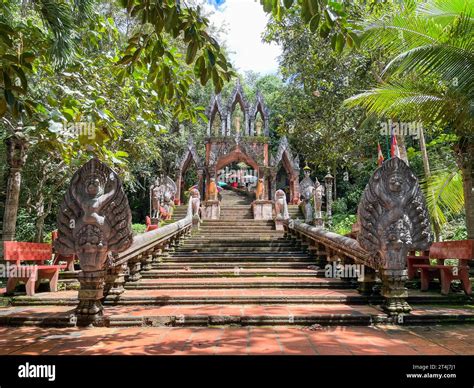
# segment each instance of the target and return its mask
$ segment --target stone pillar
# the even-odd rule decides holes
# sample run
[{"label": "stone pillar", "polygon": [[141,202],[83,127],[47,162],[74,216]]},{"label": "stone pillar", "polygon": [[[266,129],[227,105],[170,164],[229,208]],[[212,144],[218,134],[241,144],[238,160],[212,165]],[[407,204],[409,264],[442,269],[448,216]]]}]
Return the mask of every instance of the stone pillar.
[{"label": "stone pillar", "polygon": [[376,274],[375,270],[369,267],[365,266],[364,267],[364,276],[360,279],[358,279],[358,292],[363,295],[369,296],[373,294],[373,288],[376,282]]},{"label": "stone pillar", "polygon": [[137,255],[137,256],[127,262],[128,270],[128,274],[126,278],[127,282],[135,282],[141,279],[141,273],[140,275],[141,267],[141,263],[142,255]]},{"label": "stone pillar", "polygon": [[216,220],[220,218],[220,202],[217,200],[207,200],[209,201],[204,201],[202,204],[201,212],[202,220]]},{"label": "stone pillar", "polygon": [[325,182],[326,194],[326,214],[328,219],[332,219],[332,202],[333,202],[332,198],[333,194],[333,184],[334,178],[330,173],[328,169],[328,174],[324,177]]},{"label": "stone pillar", "polygon": [[273,202],[268,200],[256,200],[252,203],[252,207],[255,221],[256,220],[272,220],[273,218]]},{"label": "stone pillar", "polygon": [[105,277],[104,295],[106,298],[111,297],[116,297],[120,295],[125,291],[124,287],[125,281],[125,273],[127,269],[126,263],[121,265],[115,266],[107,269]]},{"label": "stone pillar", "polygon": [[277,190],[276,189],[276,180],[277,172],[275,169],[271,169],[269,174],[270,178],[270,189],[269,198],[274,198]]},{"label": "stone pillar", "polygon": [[103,307],[100,301],[103,299],[104,283],[106,274],[106,270],[100,270],[98,271],[83,271],[79,272],[78,277],[80,288],[78,296],[79,303],[76,309],[76,313],[78,316],[78,324],[93,324],[98,322],[103,314]]},{"label": "stone pillar", "polygon": [[408,296],[408,290],[405,286],[405,283],[408,278],[407,274],[407,270],[395,269],[383,269],[379,271],[379,273],[382,280],[382,286],[381,295],[385,297],[386,300],[384,308],[391,315],[396,315],[402,313],[409,313],[412,309],[410,305],[405,300]]},{"label": "stone pillar", "polygon": [[144,254],[141,261],[141,270],[146,271],[148,271],[152,269],[153,255],[153,251],[151,250],[144,253]]}]

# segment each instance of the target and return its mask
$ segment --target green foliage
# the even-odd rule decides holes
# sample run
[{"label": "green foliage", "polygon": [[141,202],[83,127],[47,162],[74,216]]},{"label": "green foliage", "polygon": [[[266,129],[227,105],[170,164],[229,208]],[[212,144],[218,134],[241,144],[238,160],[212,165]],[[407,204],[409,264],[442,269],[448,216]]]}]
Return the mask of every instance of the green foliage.
[{"label": "green foliage", "polygon": [[467,231],[466,227],[465,218],[458,216],[449,222],[443,225],[440,236],[440,241],[459,240],[463,240],[467,239]]},{"label": "green foliage", "polygon": [[450,127],[459,135],[471,135],[474,131],[474,123],[471,106],[474,95],[474,71],[474,25],[471,15],[473,3],[469,0],[450,1],[440,0],[432,0],[419,4],[415,12],[409,12],[400,15],[394,14],[387,20],[374,21],[366,24],[364,44],[374,50],[382,48],[392,57],[384,69],[384,79],[379,87],[357,95],[346,101],[351,106],[362,106],[370,112],[380,116],[398,117],[402,119],[418,119],[428,124],[437,123]]},{"label": "green foliage", "polygon": [[424,193],[428,210],[430,214],[432,224],[437,235],[445,225],[449,216],[456,216],[462,214],[464,207],[464,200],[462,178],[461,174],[459,170],[450,171],[446,170],[440,170],[419,182]]},{"label": "green foliage", "polygon": [[142,224],[139,224],[136,223],[132,224],[132,231],[134,235],[136,235],[144,233],[146,229],[146,225]]},{"label": "green foliage", "polygon": [[351,48],[359,45],[359,39],[357,32],[360,28],[354,20],[354,16],[358,14],[362,8],[359,1],[351,2],[328,1],[326,0],[260,0],[265,12],[270,13],[277,22],[282,22],[287,18],[296,14],[309,29],[312,33],[316,34],[325,39],[331,34],[331,48],[340,54],[346,45]]},{"label": "green foliage", "polygon": [[334,214],[330,225],[329,230],[342,235],[345,235],[351,232],[352,226],[356,221],[357,218],[356,215],[348,214]]}]

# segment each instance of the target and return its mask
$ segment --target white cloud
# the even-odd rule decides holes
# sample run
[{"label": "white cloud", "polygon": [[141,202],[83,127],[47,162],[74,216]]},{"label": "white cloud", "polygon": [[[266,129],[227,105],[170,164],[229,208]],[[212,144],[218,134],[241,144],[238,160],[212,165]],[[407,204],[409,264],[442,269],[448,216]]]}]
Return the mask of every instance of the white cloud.
[{"label": "white cloud", "polygon": [[277,58],[280,54],[281,50],[277,44],[269,44],[262,42],[262,37],[268,18],[259,2],[252,0],[226,0],[224,4],[215,9],[211,4],[206,6],[214,8],[214,12],[210,17],[211,22],[218,27],[223,25],[228,32],[220,38],[228,49],[231,62],[236,69],[242,72],[248,70],[252,70],[263,74],[276,73],[278,69],[278,63]]}]

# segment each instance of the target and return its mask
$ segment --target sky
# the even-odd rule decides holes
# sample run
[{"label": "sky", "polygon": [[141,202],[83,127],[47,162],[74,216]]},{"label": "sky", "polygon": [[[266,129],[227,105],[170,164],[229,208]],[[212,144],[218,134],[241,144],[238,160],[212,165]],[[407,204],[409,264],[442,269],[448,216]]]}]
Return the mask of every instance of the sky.
[{"label": "sky", "polygon": [[225,42],[225,44],[229,51],[230,60],[236,69],[240,72],[244,72],[250,70],[263,74],[275,74],[278,69],[278,57],[281,51],[278,45],[263,43],[261,38],[268,18],[259,2],[254,0],[207,0],[206,7],[214,11],[210,17],[210,21],[218,27],[223,25],[229,33],[221,36],[221,43]]}]

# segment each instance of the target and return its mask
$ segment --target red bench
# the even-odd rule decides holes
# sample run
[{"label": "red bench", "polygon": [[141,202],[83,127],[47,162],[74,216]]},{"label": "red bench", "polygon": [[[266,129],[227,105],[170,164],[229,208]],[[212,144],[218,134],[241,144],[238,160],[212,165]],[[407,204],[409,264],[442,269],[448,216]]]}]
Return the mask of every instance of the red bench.
[{"label": "red bench", "polygon": [[54,242],[57,238],[58,236],[58,232],[59,231],[55,230],[51,232],[51,235],[53,250],[54,257],[53,262],[54,265],[60,265],[60,262],[66,262],[66,265],[61,265],[61,269],[65,269],[68,271],[73,271],[75,270],[74,266],[74,262],[76,257],[75,255],[65,255],[59,254],[54,251]]},{"label": "red bench", "polygon": [[[428,257],[426,255],[410,257],[409,262],[408,272],[412,271],[412,276],[417,269],[420,269],[421,281],[421,290],[424,291],[428,290],[430,279],[439,278],[441,283],[441,293],[446,296],[449,292],[452,280],[460,280],[464,292],[468,295],[472,294],[471,284],[469,278],[469,260],[474,260],[474,240],[461,240],[459,241],[452,241],[433,243],[430,248]],[[443,262],[448,259],[458,259],[458,265],[447,265]],[[438,264],[432,265],[430,260],[435,259]]]},{"label": "red bench", "polygon": [[[7,293],[14,291],[18,281],[24,281],[27,295],[31,296],[34,295],[42,279],[48,279],[51,291],[57,291],[57,286],[59,270],[65,267],[61,265],[49,265],[44,262],[52,258],[52,249],[51,244],[43,243],[36,243],[9,241],[4,241],[4,257],[5,261],[13,262],[15,268],[11,268],[8,274],[7,289]],[[25,264],[25,262],[33,262],[33,265],[29,264]]]},{"label": "red bench", "polygon": [[[407,257],[407,261],[408,279],[413,280],[419,273],[418,269],[414,267],[414,265],[419,264],[430,264],[429,257],[429,251],[423,251],[419,252],[411,251]],[[415,253],[419,253],[418,255]]]}]

